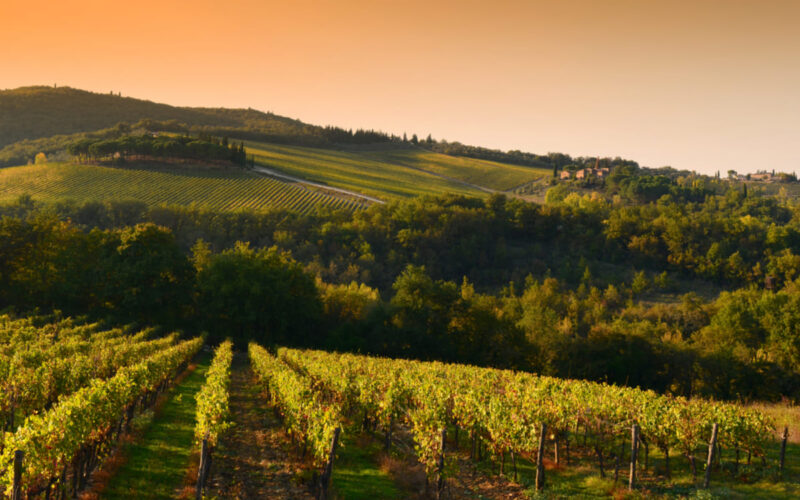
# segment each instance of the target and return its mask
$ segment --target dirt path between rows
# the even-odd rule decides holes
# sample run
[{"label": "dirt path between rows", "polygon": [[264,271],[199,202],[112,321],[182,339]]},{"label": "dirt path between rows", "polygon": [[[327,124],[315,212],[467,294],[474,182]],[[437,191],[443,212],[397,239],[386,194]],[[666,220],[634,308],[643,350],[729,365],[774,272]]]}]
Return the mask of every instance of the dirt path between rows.
[{"label": "dirt path between rows", "polygon": [[212,468],[207,491],[208,496],[230,499],[312,499],[310,492],[299,480],[301,469],[296,457],[288,451],[289,441],[272,410],[268,408],[259,390],[246,355],[242,353],[236,353],[232,365],[230,391],[230,410],[234,427],[228,431],[214,452]]}]

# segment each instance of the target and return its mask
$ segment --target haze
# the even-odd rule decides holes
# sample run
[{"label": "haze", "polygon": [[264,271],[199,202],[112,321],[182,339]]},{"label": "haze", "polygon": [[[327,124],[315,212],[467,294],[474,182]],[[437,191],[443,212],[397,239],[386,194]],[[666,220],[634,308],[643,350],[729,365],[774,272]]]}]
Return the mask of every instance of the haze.
[{"label": "haze", "polygon": [[578,155],[623,156],[653,167],[667,165],[706,173],[766,169],[793,171],[800,165],[800,149],[795,145],[800,119],[800,66],[798,62],[800,1],[656,1],[424,1],[341,0],[301,1],[228,0],[107,2],[91,0],[2,0],[0,12],[0,88],[53,83],[180,105],[242,107],[269,110],[316,124],[374,128],[398,134],[406,132],[489,147],[544,153],[554,151]]}]

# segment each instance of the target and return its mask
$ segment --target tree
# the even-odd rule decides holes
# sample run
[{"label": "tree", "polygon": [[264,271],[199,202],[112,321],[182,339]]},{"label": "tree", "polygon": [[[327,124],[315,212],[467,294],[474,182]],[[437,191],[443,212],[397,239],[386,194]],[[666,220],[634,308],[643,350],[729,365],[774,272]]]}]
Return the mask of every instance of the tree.
[{"label": "tree", "polygon": [[289,254],[279,252],[275,247],[267,249],[255,250],[243,243],[237,243],[234,248],[213,255],[199,273],[197,281],[199,310],[203,324],[214,337],[221,338],[230,336],[240,342],[254,340],[267,344],[278,343],[300,345],[311,345],[319,332],[319,323],[322,307],[315,281]]},{"label": "tree", "polygon": [[631,289],[634,295],[638,295],[644,292],[650,287],[650,283],[644,271],[638,271],[635,275],[631,285]]},{"label": "tree", "polygon": [[454,353],[448,327],[451,311],[459,295],[458,287],[452,282],[435,281],[426,274],[424,267],[409,265],[401,274],[393,285],[395,294],[390,303],[395,309],[393,323],[398,328],[408,344],[412,346],[414,355],[426,358],[450,358]]},{"label": "tree", "polygon": [[46,164],[48,160],[46,154],[42,152],[40,152],[36,155],[35,160],[35,164],[39,165],[42,164]]},{"label": "tree", "polygon": [[192,290],[195,278],[195,271],[187,255],[177,246],[173,234],[167,229],[151,224],[140,224],[134,227],[108,233],[103,244],[105,256],[99,266],[102,270],[100,287],[102,291],[101,303],[111,313],[125,319],[139,321],[145,324],[159,324],[166,327],[173,327],[190,314],[193,303]]}]

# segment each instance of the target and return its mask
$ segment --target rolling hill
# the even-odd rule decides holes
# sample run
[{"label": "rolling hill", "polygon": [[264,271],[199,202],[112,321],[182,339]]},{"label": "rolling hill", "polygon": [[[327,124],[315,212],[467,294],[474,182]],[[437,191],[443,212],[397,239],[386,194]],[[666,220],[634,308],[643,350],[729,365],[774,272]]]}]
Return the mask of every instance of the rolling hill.
[{"label": "rolling hill", "polygon": [[198,127],[224,128],[257,131],[267,134],[297,136],[319,134],[322,128],[305,124],[299,121],[253,110],[240,109],[184,108],[111,94],[101,94],[65,87],[58,88],[36,86],[0,91],[0,148],[19,141],[88,132],[112,127],[119,123],[133,124],[142,120],[171,121]]},{"label": "rolling hill", "polygon": [[[531,183],[551,174],[550,169],[433,152],[430,143],[413,144],[378,132],[322,127],[251,109],[223,109],[178,107],[112,94],[100,94],[66,87],[56,88],[39,86],[0,91],[0,166],[14,167],[0,172],[0,200],[28,194],[41,200],[126,198],[153,204],[169,203],[182,204],[194,203],[221,210],[276,207],[306,210],[319,204],[338,208],[357,209],[369,203],[430,194],[452,193],[480,197],[496,192],[514,193],[514,188]],[[84,138],[109,139],[128,133],[163,132],[189,135],[208,134],[246,141],[247,152],[255,160],[255,171],[209,169],[184,163],[179,170],[135,163],[122,169],[98,165],[68,165],[70,157],[65,152],[67,145]],[[46,153],[52,165],[26,166],[38,152]]]}]

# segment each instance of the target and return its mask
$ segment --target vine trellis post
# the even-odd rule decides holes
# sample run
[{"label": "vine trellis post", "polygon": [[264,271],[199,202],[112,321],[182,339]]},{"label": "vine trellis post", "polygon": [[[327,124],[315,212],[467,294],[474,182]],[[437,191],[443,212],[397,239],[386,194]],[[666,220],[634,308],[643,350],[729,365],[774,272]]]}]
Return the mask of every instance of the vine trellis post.
[{"label": "vine trellis post", "polygon": [[631,451],[630,470],[628,490],[632,491],[635,487],[636,475],[636,469],[638,456],[639,442],[639,426],[635,422],[632,426],[631,435]]},{"label": "vine trellis post", "polygon": [[703,488],[706,489],[709,487],[711,470],[714,458],[714,454],[716,447],[718,431],[718,424],[714,423],[712,428],[712,432],[711,439],[709,443],[708,454],[707,460],[704,480],[703,484]]},{"label": "vine trellis post", "polygon": [[11,500],[22,500],[22,487],[21,483],[22,469],[22,463],[24,456],[24,452],[20,450],[16,450],[14,454],[13,469],[13,479]]}]

